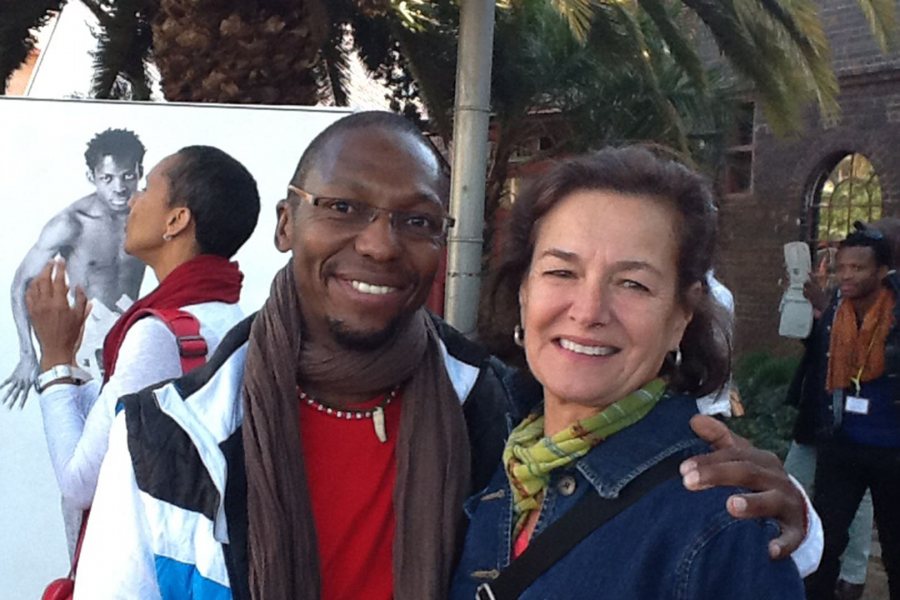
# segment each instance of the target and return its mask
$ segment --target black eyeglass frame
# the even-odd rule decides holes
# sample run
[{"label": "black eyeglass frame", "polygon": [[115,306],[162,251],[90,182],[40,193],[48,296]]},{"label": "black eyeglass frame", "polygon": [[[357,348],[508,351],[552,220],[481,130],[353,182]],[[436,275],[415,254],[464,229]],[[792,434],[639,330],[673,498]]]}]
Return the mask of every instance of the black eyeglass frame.
[{"label": "black eyeglass frame", "polygon": [[[374,206],[364,201],[330,196],[318,196],[291,184],[287,186],[288,194],[293,194],[312,206],[320,208],[320,202],[328,200],[341,201],[365,206],[370,213],[367,222],[372,223],[379,213],[385,213],[395,231],[403,231],[394,224],[398,216],[417,216],[422,214],[417,212],[398,210],[390,210]],[[447,234],[449,229],[455,225],[456,220],[444,211],[441,217],[441,225],[440,232],[424,235],[412,234],[419,239],[443,240]]]}]

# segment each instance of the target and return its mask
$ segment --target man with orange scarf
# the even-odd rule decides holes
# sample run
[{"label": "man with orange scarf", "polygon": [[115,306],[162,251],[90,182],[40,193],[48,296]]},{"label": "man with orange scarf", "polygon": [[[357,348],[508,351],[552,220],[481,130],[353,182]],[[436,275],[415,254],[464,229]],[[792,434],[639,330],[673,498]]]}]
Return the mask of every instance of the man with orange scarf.
[{"label": "man with orange scarf", "polygon": [[900,600],[900,482],[900,332],[897,300],[900,282],[891,270],[891,251],[889,243],[878,229],[860,226],[840,244],[837,256],[837,269],[841,295],[839,300],[826,310],[816,327],[810,342],[804,375],[804,401],[817,408],[818,462],[816,471],[814,504],[822,519],[825,530],[825,547],[820,569],[806,580],[809,600],[834,598],[840,556],[848,543],[848,528],[867,487],[871,490],[882,549],[882,558],[888,575],[891,600]]}]

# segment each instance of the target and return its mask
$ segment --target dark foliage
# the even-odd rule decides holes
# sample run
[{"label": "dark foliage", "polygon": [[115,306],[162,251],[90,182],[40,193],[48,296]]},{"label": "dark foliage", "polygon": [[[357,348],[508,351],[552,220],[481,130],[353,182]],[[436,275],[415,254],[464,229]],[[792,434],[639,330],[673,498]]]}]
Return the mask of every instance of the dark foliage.
[{"label": "dark foliage", "polygon": [[776,357],[764,352],[748,354],[737,362],[734,379],[739,388],[746,411],[744,417],[728,419],[728,424],[735,432],[749,439],[757,447],[774,452],[783,460],[788,451],[797,409],[784,403],[787,389],[799,363],[798,357]]},{"label": "dark foliage", "polygon": [[0,5],[0,82],[0,95],[4,92],[7,83],[13,72],[21,66],[35,47],[36,40],[33,33],[45,25],[54,14],[61,10],[67,0],[4,0]]}]

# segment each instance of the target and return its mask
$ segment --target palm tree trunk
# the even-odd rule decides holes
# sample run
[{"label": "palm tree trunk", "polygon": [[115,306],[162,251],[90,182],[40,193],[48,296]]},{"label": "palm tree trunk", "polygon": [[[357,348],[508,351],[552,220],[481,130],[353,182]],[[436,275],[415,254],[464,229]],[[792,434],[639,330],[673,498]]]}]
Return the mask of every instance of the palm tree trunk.
[{"label": "palm tree trunk", "polygon": [[159,12],[153,24],[153,53],[160,72],[165,97],[172,101],[311,105],[318,101],[318,86],[312,69],[318,63],[320,47],[329,34],[327,15],[321,0],[288,1],[284,0],[160,0]]}]

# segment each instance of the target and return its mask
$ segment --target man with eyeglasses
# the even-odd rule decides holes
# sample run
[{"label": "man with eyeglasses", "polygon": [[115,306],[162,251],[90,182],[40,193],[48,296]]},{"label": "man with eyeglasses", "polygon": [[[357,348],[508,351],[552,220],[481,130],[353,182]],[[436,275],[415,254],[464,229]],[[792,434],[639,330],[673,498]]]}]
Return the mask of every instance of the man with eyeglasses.
[{"label": "man with eyeglasses", "polygon": [[807,595],[812,600],[834,598],[840,565],[839,560],[848,543],[848,530],[866,489],[870,488],[891,600],[900,599],[900,422],[900,308],[897,301],[900,286],[895,273],[890,273],[892,261],[890,244],[879,230],[856,222],[856,230],[840,243],[836,258],[840,297],[825,310],[807,343],[807,351],[798,377],[801,415],[809,416],[807,426],[818,448],[814,488],[814,504],[822,519],[825,532],[825,546],[820,569],[807,579]]},{"label": "man with eyeglasses", "polygon": [[[441,260],[450,219],[445,211],[450,180],[439,155],[413,124],[391,113],[369,112],[344,117],[317,137],[304,154],[277,211],[275,246],[293,257],[275,277],[268,300],[256,316],[234,329],[207,366],[173,383],[123,399],[94,501],[98,520],[92,520],[76,582],[76,598],[140,597],[155,598],[185,597],[189,586],[194,598],[294,599],[299,598],[433,599],[444,597],[463,525],[462,506],[468,494],[484,486],[500,458],[509,423],[523,416],[511,370],[422,308]],[[791,521],[781,543],[790,550],[803,536],[803,502],[782,471],[760,452],[730,448],[725,458],[698,465],[695,485],[738,482],[766,493],[745,495],[746,516],[764,513]]]}]

